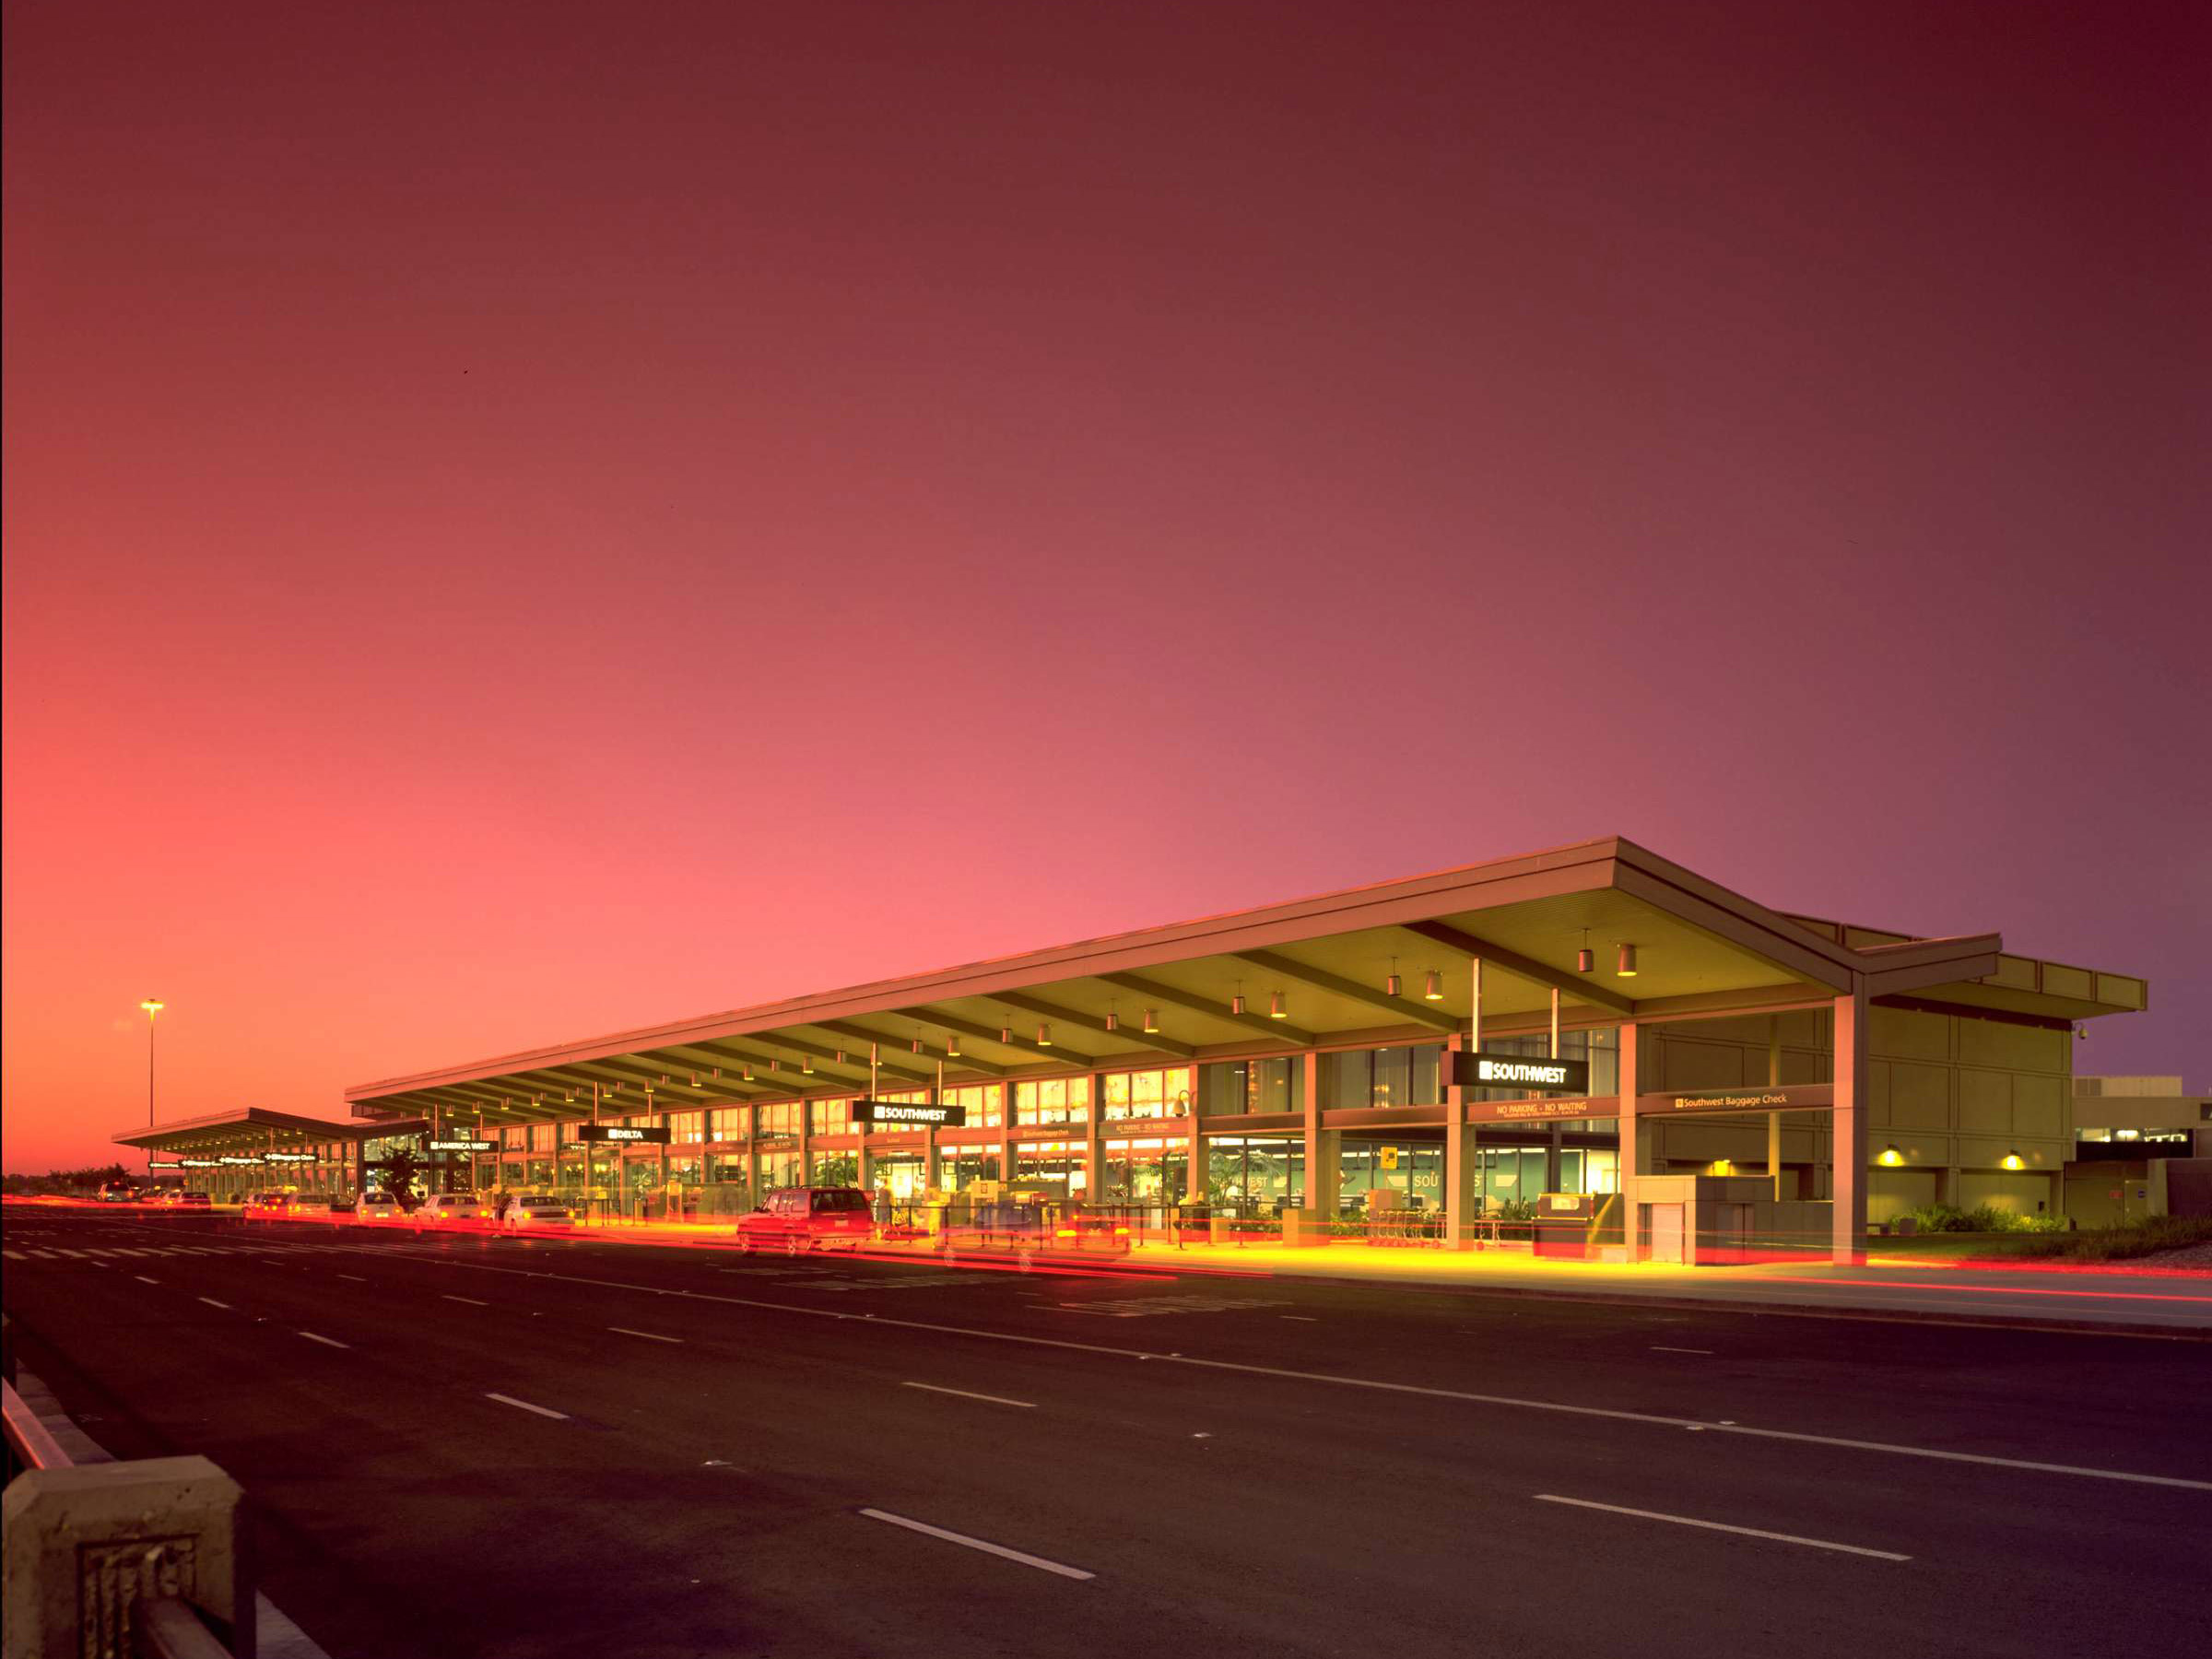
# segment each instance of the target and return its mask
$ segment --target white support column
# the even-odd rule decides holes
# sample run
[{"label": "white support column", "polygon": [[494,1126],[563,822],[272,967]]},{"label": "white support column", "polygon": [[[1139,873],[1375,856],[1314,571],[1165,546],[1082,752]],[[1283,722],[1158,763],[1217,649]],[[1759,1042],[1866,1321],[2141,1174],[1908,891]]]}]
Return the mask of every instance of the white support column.
[{"label": "white support column", "polygon": [[1636,1105],[1639,1089],[1639,1031],[1634,1020],[1626,1020],[1618,1030],[1618,1119],[1617,1153],[1626,1262],[1641,1260],[1639,1135]]},{"label": "white support column", "polygon": [[[1479,1161],[1466,1119],[1466,1101],[1472,1090],[1454,1085],[1446,1089],[1447,1103],[1445,1135],[1445,1249],[1453,1250],[1472,1249],[1481,1199],[1475,1179]],[[1447,1043],[1448,1053],[1480,1051],[1483,978],[1482,959],[1471,959],[1471,1019],[1466,1035],[1453,1034]]]},{"label": "white support column", "polygon": [[[939,1189],[941,1173],[939,1146],[935,1128],[925,1126],[924,1134],[924,1156],[923,1190],[925,1194]],[[936,1066],[936,1081],[928,1097],[931,1105],[944,1105],[944,1063],[940,1058]]]},{"label": "white support column", "polygon": [[1831,1173],[1831,1260],[1841,1265],[1863,1262],[1866,1220],[1866,1053],[1867,998],[1863,977],[1855,975],[1853,992],[1834,999],[1834,1061],[1832,1127],[1830,1138]]},{"label": "white support column", "polygon": [[[1778,1203],[1783,1200],[1781,1150],[1781,1112],[1777,1111],[1767,1113],[1767,1172],[1772,1184],[1772,1198]],[[1769,1017],[1768,1082],[1770,1088],[1778,1088],[1781,1083],[1781,1018],[1777,1015]]]}]

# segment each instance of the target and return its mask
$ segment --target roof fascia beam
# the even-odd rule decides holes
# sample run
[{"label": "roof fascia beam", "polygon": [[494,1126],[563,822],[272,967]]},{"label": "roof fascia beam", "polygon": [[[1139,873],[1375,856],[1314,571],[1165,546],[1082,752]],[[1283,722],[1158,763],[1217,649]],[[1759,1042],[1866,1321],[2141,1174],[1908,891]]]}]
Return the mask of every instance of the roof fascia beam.
[{"label": "roof fascia beam", "polygon": [[1238,958],[1267,971],[1441,1030],[1456,1032],[1461,1023],[1453,1016],[1430,1007],[1418,1000],[1396,997],[1324,970],[1298,962],[1271,950],[1257,949],[1236,952]]},{"label": "roof fascia beam", "polygon": [[1779,926],[1771,927],[1622,860],[1616,867],[1615,885],[1618,891],[1640,900],[1723,942],[1842,994],[1853,989],[1853,968],[1837,958],[1856,956],[1771,912]]},{"label": "roof fascia beam", "polygon": [[1632,999],[1595,983],[1584,976],[1552,968],[1507,948],[1494,945],[1449,924],[1434,921],[1416,921],[1401,924],[1408,932],[1538,984],[1632,1018],[1637,1009]]},{"label": "roof fascia beam", "polygon": [[1313,1047],[1318,1041],[1312,1032],[1281,1020],[1248,1013],[1236,1015],[1230,1005],[1134,974],[1115,972],[1099,976],[1101,980],[1153,1002],[1177,1006],[1267,1035],[1275,1042],[1292,1047]]}]

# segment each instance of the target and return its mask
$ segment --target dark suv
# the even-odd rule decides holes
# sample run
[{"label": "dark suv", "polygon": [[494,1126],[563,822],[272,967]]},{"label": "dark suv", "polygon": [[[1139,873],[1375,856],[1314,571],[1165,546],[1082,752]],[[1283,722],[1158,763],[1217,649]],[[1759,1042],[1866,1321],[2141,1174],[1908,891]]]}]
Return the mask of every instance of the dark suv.
[{"label": "dark suv", "polygon": [[874,1220],[867,1194],[856,1188],[795,1187],[771,1192],[764,1205],[738,1220],[736,1242],[740,1252],[782,1250],[792,1256],[836,1247],[859,1248],[873,1240]]}]

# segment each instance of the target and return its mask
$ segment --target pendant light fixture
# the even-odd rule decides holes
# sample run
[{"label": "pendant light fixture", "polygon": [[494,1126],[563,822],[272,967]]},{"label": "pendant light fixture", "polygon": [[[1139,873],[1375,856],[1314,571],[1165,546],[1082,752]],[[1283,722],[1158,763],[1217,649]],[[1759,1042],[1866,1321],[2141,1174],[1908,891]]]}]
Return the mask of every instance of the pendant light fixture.
[{"label": "pendant light fixture", "polygon": [[1887,1145],[1877,1159],[1877,1162],[1886,1167],[1896,1167],[1901,1165],[1905,1159],[1895,1143]]},{"label": "pendant light fixture", "polygon": [[1158,1034],[1160,1029],[1158,1020],[1158,1010],[1148,1006],[1144,1012],[1142,1029],[1145,1034]]},{"label": "pendant light fixture", "polygon": [[2002,1167],[2008,1171],[2018,1171],[2024,1167],[2024,1159],[2017,1150],[2009,1150],[2002,1160]]},{"label": "pendant light fixture", "polygon": [[1443,997],[1441,971],[1431,969],[1426,974],[1424,996],[1427,1001],[1441,1001]]},{"label": "pendant light fixture", "polygon": [[946,1040],[946,1053],[948,1059],[960,1057],[959,1040],[958,1034],[948,1033]]},{"label": "pendant light fixture", "polygon": [[1241,989],[1240,982],[1232,998],[1230,1009],[1232,1015],[1241,1017],[1247,1013],[1246,1000]]},{"label": "pendant light fixture", "polygon": [[924,1053],[924,1041],[918,1031],[912,1040],[912,1053],[921,1054]]},{"label": "pendant light fixture", "polygon": [[1635,977],[1638,973],[1635,945],[1622,942],[1619,947],[1616,971],[1617,977]]},{"label": "pendant light fixture", "polygon": [[1391,960],[1392,966],[1385,982],[1385,990],[1388,996],[1394,998],[1401,996],[1403,990],[1402,980],[1397,969],[1397,959],[1394,957]]},{"label": "pendant light fixture", "polygon": [[1594,970],[1594,953],[1588,944],[1588,929],[1583,929],[1583,944],[1578,951],[1576,961],[1577,972],[1589,973]]},{"label": "pendant light fixture", "polygon": [[1271,994],[1269,1017],[1276,1019],[1284,1019],[1288,1018],[1287,1005],[1285,994],[1278,990]]},{"label": "pendant light fixture", "polygon": [[1049,1023],[1041,1023],[1038,1028],[1037,1045],[1041,1048],[1050,1048],[1053,1044]]},{"label": "pendant light fixture", "polygon": [[1014,1041],[1014,1032],[1010,1021],[1002,1023],[999,1041],[1003,1044],[1011,1045]]},{"label": "pendant light fixture", "polygon": [[751,1064],[748,1060],[742,1068],[742,1078],[746,1081],[753,1081],[755,1074]]},{"label": "pendant light fixture", "polygon": [[802,1056],[802,1075],[813,1075],[814,1065],[811,1056]]},{"label": "pendant light fixture", "polygon": [[846,1052],[841,1048],[835,1051],[835,1063],[841,1065],[846,1064]]},{"label": "pendant light fixture", "polygon": [[1113,1006],[1110,1006],[1110,1009],[1105,1018],[1105,1030],[1110,1033],[1118,1031],[1118,1013]]}]

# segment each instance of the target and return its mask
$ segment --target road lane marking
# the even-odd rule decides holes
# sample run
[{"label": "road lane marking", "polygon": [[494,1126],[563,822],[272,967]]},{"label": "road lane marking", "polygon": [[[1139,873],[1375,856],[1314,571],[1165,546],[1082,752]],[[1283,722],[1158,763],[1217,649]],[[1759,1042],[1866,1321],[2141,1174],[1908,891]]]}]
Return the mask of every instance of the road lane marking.
[{"label": "road lane marking", "polygon": [[1304,1323],[1319,1323],[1317,1316],[1283,1315],[1278,1317],[1286,1321]]},{"label": "road lane marking", "polygon": [[327,1346],[342,1349],[349,1348],[351,1345],[311,1332],[302,1330],[299,1334],[307,1339]]},{"label": "road lane marking", "polygon": [[1652,1345],[1650,1351],[1679,1353],[1706,1356],[1710,1357],[1713,1351],[1697,1348]]},{"label": "road lane marking", "polygon": [[483,1307],[490,1305],[488,1302],[460,1296],[441,1293],[441,1299],[475,1306]]},{"label": "road lane marking", "polygon": [[544,1417],[559,1420],[568,1420],[568,1414],[538,1406],[499,1393],[487,1393],[485,1397]]},{"label": "road lane marking", "polygon": [[84,1259],[81,1253],[63,1247],[55,1246],[54,1248],[62,1256],[73,1259]]},{"label": "road lane marking", "polygon": [[202,1296],[195,1299],[206,1304],[227,1311],[230,1311],[230,1305],[214,1299]]},{"label": "road lane marking", "polygon": [[357,1282],[369,1282],[366,1277],[341,1273],[337,1277]]},{"label": "road lane marking", "polygon": [[158,1286],[159,1281],[142,1275],[134,1276],[139,1282]]},{"label": "road lane marking", "polygon": [[984,1540],[872,1508],[864,1508],[858,1512],[863,1515],[1074,1580],[1092,1580],[1096,1574]]},{"label": "road lane marking", "polygon": [[[1272,1376],[1338,1386],[1674,1429],[1695,1429],[1751,1438],[2045,1474],[2054,1474],[2212,1493],[2212,1481],[2109,1469],[1708,1421],[1621,1409],[1492,1394],[1171,1353],[1158,1353],[1065,1337],[1049,1337],[882,1315],[870,1318],[877,1327],[909,1329],[1031,1347],[1184,1365],[1234,1374]],[[618,1288],[836,1321],[850,1320],[851,1314],[809,1306],[537,1270],[458,1263],[475,1271],[558,1280],[602,1288]]]},{"label": "road lane marking", "polygon": [[904,1387],[1027,1409],[1036,1408],[1033,1403],[964,1390],[939,1386],[915,1381],[908,1381],[901,1383]]},{"label": "road lane marking", "polygon": [[4,1255],[6,1259],[18,1260],[23,1259],[23,1253],[10,1248],[9,1250],[0,1250],[0,1255]]},{"label": "road lane marking", "polygon": [[1535,1494],[1535,1500],[1570,1506],[1708,1530],[1900,1562],[1913,1559],[1910,1555],[1764,1530],[1550,1494]]},{"label": "road lane marking", "polygon": [[671,1344],[682,1344],[685,1339],[623,1327],[606,1327],[611,1332],[631,1335],[644,1339]]}]

